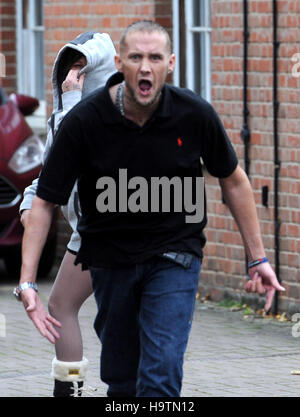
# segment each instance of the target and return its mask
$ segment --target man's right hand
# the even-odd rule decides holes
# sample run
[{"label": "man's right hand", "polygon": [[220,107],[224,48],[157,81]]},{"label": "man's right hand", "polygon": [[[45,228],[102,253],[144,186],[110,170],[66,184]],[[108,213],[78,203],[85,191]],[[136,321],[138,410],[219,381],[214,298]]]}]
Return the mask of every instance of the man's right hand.
[{"label": "man's right hand", "polygon": [[80,72],[87,64],[87,60],[85,56],[80,57],[76,62],[74,62],[68,73],[66,78],[63,82],[62,85],[62,89],[63,93],[65,92],[74,90],[78,90],[82,91],[83,87],[84,77],[85,79],[85,73],[83,73],[79,76]]},{"label": "man's right hand", "polygon": [[61,327],[61,323],[47,313],[43,305],[37,292],[33,289],[29,288],[21,292],[21,299],[23,303],[25,309],[28,315],[33,322],[40,333],[52,343],[55,344],[55,339],[59,339],[59,335],[53,326]]},{"label": "man's right hand", "polygon": [[62,91],[65,92],[74,90],[78,90],[82,91],[85,74],[81,74],[79,78],[78,77],[80,70],[75,68],[71,68],[66,78],[62,84]]}]

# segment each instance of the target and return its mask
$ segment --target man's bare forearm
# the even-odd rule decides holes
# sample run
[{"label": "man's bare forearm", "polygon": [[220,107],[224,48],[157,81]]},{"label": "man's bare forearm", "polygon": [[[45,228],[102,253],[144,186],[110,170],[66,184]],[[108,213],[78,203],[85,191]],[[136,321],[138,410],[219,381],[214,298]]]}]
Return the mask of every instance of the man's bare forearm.
[{"label": "man's bare forearm", "polygon": [[224,179],[219,179],[220,183],[226,203],[238,225],[244,244],[247,255],[249,259],[257,259],[265,256],[265,252],[262,240],[255,202],[251,186],[247,176],[239,165],[232,175]]},{"label": "man's bare forearm", "polygon": [[35,281],[40,257],[48,235],[51,224],[54,206],[53,204],[41,199],[36,196],[33,201],[32,207],[30,213],[28,222],[25,229],[22,244],[22,262],[20,283],[28,281]]}]

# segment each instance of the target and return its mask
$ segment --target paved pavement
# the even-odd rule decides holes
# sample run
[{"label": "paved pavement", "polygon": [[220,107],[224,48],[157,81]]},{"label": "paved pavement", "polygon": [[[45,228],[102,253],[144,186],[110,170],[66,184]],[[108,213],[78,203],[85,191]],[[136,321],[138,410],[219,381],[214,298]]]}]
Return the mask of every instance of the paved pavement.
[{"label": "paved pavement", "polygon": [[[182,397],[263,397],[298,397],[300,392],[300,376],[291,375],[291,370],[300,369],[300,354],[299,339],[292,336],[292,327],[295,323],[280,323],[273,320],[258,318],[244,319],[242,312],[233,312],[226,308],[222,308],[212,303],[205,304],[197,302],[192,330],[185,358]],[[51,397],[53,383],[50,374],[50,367],[54,354],[54,347],[41,337],[31,322],[24,313],[21,303],[16,302],[11,292],[15,282],[6,278],[0,263],[0,397]],[[93,329],[93,321],[96,310],[94,299],[90,297],[83,306],[80,313],[80,320],[84,343],[84,354],[90,361],[87,384],[97,389],[96,395],[100,397],[106,396],[106,386],[99,379],[99,353],[101,347]],[[51,279],[47,281],[39,282],[40,294],[46,304],[51,286]]]}]

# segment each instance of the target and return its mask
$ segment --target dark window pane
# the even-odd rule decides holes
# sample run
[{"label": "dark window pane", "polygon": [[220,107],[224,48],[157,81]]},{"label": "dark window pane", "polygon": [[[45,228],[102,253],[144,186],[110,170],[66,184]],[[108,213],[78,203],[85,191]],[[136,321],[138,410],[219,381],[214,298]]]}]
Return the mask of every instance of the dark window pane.
[{"label": "dark window pane", "polygon": [[28,11],[29,5],[29,0],[22,0],[22,26],[24,29],[28,28],[28,17],[29,9]]},{"label": "dark window pane", "polygon": [[193,38],[194,68],[194,76],[195,74],[194,83],[194,91],[204,97],[205,95],[205,58],[206,60],[205,51],[205,37],[204,33],[195,33]]},{"label": "dark window pane", "polygon": [[35,0],[35,25],[38,26],[43,26],[43,0]]},{"label": "dark window pane", "polygon": [[205,0],[192,0],[193,2],[193,20],[192,25],[198,27],[205,26]]},{"label": "dark window pane", "polygon": [[35,40],[36,62],[36,74],[35,79],[36,87],[35,85],[36,94],[38,99],[44,99],[44,89],[45,91],[44,82],[44,37],[44,33],[40,31],[39,31],[35,33]]}]

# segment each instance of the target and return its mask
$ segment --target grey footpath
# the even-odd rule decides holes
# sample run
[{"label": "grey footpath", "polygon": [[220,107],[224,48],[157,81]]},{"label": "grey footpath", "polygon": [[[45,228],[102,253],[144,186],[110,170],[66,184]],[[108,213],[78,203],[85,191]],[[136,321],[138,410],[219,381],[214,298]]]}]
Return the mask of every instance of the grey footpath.
[{"label": "grey footpath", "polygon": [[[298,397],[300,392],[300,376],[291,375],[291,370],[300,370],[300,352],[298,332],[292,332],[292,327],[298,324],[293,322],[280,323],[273,320],[252,317],[246,320],[240,312],[234,312],[211,303],[204,304],[197,301],[192,329],[185,357],[182,397]],[[3,275],[0,268],[0,397],[52,397],[53,382],[50,372],[51,363],[54,356],[54,347],[40,335],[25,313],[22,304],[17,302],[12,295],[12,288],[16,283]],[[92,295],[81,308],[80,321],[84,343],[84,355],[90,361],[86,385],[98,390],[94,392],[87,392],[83,395],[105,397],[107,387],[99,379],[99,356],[101,347],[93,328],[93,322],[96,312],[96,305]],[[46,305],[52,284],[51,279],[39,282],[39,290],[42,300]]]}]

